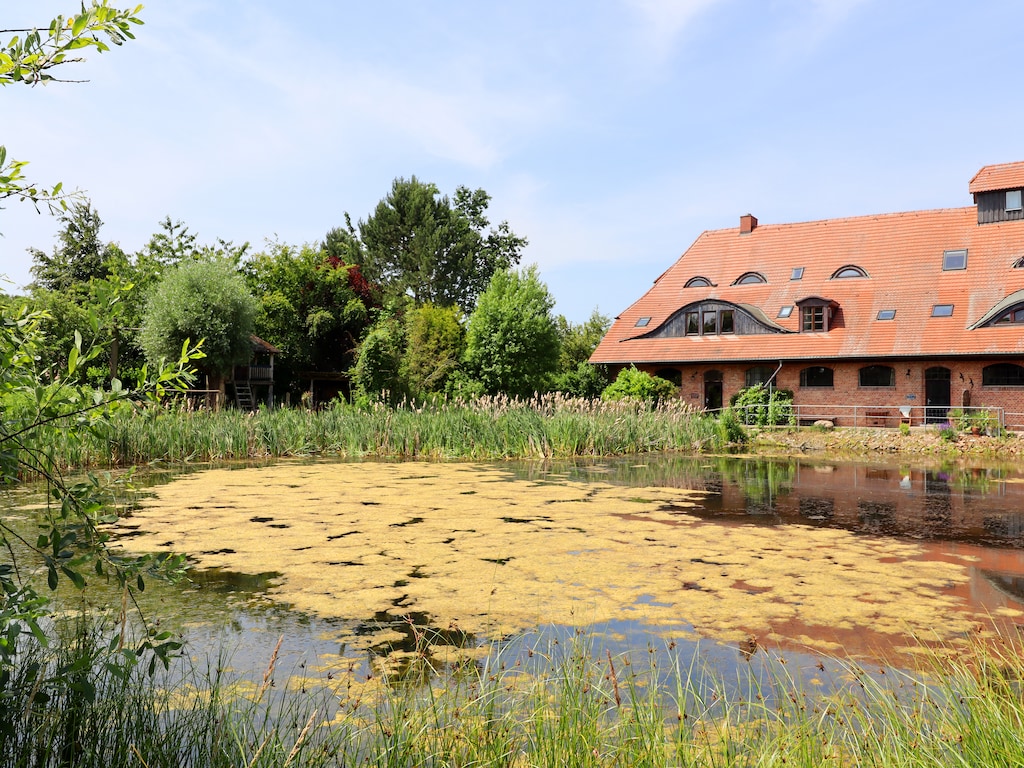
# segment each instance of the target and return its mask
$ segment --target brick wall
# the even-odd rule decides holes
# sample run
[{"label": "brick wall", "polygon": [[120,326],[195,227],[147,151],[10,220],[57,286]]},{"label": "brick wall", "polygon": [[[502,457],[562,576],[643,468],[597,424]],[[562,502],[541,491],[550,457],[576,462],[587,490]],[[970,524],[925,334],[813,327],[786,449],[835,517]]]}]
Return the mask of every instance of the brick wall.
[{"label": "brick wall", "polygon": [[[891,387],[860,387],[859,370],[872,362],[842,362],[830,365],[833,371],[833,387],[800,387],[800,372],[807,363],[785,363],[776,378],[777,387],[794,391],[794,404],[802,406],[822,406],[822,416],[838,416],[842,425],[849,406],[859,406],[858,419],[866,419],[866,410],[874,406],[879,415],[886,413],[885,425],[894,426],[898,423],[900,406],[910,406],[914,425],[923,422],[926,404],[926,368],[943,367],[950,370],[949,391],[950,408],[957,408],[964,404],[964,392],[969,393],[970,407],[1001,408],[1006,412],[1006,425],[1024,427],[1024,387],[982,386],[982,369],[989,364],[1008,361],[1004,359],[941,359],[921,361],[884,362],[895,369],[895,385]],[[678,371],[681,377],[680,397],[698,407],[705,406],[705,373],[714,370],[721,372],[723,405],[728,405],[730,397],[746,386],[746,372],[753,364],[682,365],[637,366],[650,373],[667,368]],[[1019,364],[1024,365],[1024,360],[1014,360]],[[824,413],[831,407],[834,413]]]}]

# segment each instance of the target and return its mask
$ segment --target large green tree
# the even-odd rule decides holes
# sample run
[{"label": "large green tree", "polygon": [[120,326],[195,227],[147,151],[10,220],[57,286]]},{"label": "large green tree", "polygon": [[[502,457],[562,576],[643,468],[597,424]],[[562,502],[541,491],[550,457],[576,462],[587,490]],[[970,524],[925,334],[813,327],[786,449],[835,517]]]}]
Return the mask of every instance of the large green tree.
[{"label": "large green tree", "polygon": [[[361,266],[367,278],[381,285],[393,296],[410,296],[416,304],[433,303],[440,306],[456,305],[466,311],[470,310],[494,273],[517,264],[527,241],[513,233],[506,221],[492,229],[485,214],[491,197],[483,189],[471,190],[463,185],[457,188],[454,200],[442,195],[434,184],[421,182],[414,176],[409,179],[399,178],[394,181],[390,192],[367,219],[358,223],[358,234],[361,245]],[[349,236],[356,236],[350,225]]]},{"label": "large green tree", "polygon": [[505,269],[494,274],[486,290],[481,294],[468,323],[465,359],[468,376],[482,385],[482,390],[490,394],[503,393],[515,396],[527,396],[547,389],[557,368],[559,353],[559,334],[552,312],[554,302],[546,286],[540,279],[535,265],[522,270]]},{"label": "large green tree", "polygon": [[148,297],[141,334],[141,343],[148,359],[153,363],[176,358],[186,341],[201,342],[206,357],[198,366],[209,377],[209,388],[223,391],[225,377],[233,365],[246,362],[252,354],[251,336],[258,307],[244,280],[230,261],[218,260],[185,262],[166,272]]},{"label": "large green tree", "polygon": [[266,251],[250,257],[242,266],[249,287],[258,300],[259,310],[256,321],[256,333],[282,350],[281,375],[294,392],[298,382],[297,373],[307,371],[339,372],[348,370],[355,362],[355,350],[370,324],[374,309],[379,306],[375,289],[362,276],[359,267],[312,245],[298,247],[273,242]]},{"label": "large green tree", "polygon": [[126,262],[126,257],[116,244],[103,242],[100,237],[100,229],[103,223],[96,209],[87,200],[74,203],[59,216],[60,229],[57,236],[57,244],[50,255],[37,248],[28,249],[34,263],[30,270],[35,279],[33,287],[53,291],[82,293],[91,279],[106,279],[118,265]]}]

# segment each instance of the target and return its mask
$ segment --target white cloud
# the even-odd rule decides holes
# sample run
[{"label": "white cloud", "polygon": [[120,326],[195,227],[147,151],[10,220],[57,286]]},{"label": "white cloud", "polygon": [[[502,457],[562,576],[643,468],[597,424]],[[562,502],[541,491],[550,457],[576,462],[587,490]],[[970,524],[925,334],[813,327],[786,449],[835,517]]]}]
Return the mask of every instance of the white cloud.
[{"label": "white cloud", "polygon": [[625,0],[626,4],[638,14],[642,39],[642,47],[654,53],[657,58],[664,58],[671,54],[681,34],[694,19],[710,8],[723,2],[723,0]]}]

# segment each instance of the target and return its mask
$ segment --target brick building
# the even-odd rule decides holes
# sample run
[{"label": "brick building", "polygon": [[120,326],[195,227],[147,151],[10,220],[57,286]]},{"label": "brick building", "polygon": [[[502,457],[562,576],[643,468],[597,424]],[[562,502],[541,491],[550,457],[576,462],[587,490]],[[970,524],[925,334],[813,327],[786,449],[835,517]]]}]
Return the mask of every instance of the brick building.
[{"label": "brick building", "polygon": [[741,215],[739,228],[704,232],[644,295],[620,314],[593,354],[590,362],[608,364],[614,372],[630,364],[675,382],[683,399],[708,409],[721,408],[736,391],[758,382],[792,390],[801,416],[834,418],[839,423],[896,424],[902,416],[914,424],[945,421],[950,407],[995,408],[1010,426],[1024,426],[1024,161],[983,167],[968,184],[975,203],[968,207],[845,218],[790,224],[759,224],[754,215]]}]

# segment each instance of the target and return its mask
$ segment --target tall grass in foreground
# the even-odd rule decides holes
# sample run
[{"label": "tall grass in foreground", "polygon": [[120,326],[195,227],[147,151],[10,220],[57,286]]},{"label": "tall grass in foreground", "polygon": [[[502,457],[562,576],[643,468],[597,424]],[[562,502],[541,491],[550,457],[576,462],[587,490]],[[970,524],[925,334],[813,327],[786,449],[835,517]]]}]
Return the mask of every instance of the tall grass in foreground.
[{"label": "tall grass in foreground", "polygon": [[321,410],[279,408],[250,414],[235,410],[191,411],[175,408],[143,407],[115,414],[109,426],[78,437],[58,430],[40,435],[38,446],[54,455],[63,468],[78,468],[142,464],[159,460],[180,462],[323,454],[351,457],[466,459],[538,458],[618,455],[671,450],[693,452],[721,449],[725,442],[719,422],[676,400],[657,406],[634,402],[608,403],[555,395],[522,400],[498,396],[469,402],[453,401],[422,407],[408,406],[359,408],[340,402]]},{"label": "tall grass in foreground", "polygon": [[1011,644],[975,648],[970,656],[937,657],[929,673],[869,675],[853,664],[824,659],[845,673],[845,685],[829,693],[816,693],[787,675],[781,663],[763,680],[750,670],[744,679],[726,682],[665,650],[634,666],[627,657],[596,654],[589,638],[580,638],[511,660],[498,655],[448,668],[429,686],[410,686],[354,672],[316,681],[286,676],[276,668],[277,648],[264,675],[244,685],[227,681],[218,668],[204,675],[193,671],[168,688],[137,674],[124,679],[99,671],[95,697],[51,698],[48,703],[5,700],[0,731],[0,764],[14,768],[25,766],[175,766],[477,766],[807,766],[998,766],[1024,764],[1024,654]]}]

